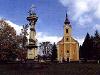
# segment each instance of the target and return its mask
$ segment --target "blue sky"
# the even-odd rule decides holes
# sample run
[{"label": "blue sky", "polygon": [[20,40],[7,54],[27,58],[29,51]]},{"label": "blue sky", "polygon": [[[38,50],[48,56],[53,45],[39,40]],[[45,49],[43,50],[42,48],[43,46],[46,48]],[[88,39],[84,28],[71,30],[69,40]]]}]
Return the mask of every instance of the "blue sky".
[{"label": "blue sky", "polygon": [[81,44],[87,32],[91,33],[92,35],[97,28],[100,32],[100,0],[74,0],[76,1],[70,0],[15,0],[0,0],[0,10],[1,8],[0,14],[0,18],[4,18],[7,19],[10,24],[12,24],[13,28],[14,26],[16,30],[19,31],[19,30],[23,24],[27,24],[28,23],[26,19],[26,18],[28,15],[28,11],[33,3],[36,7],[35,11],[36,11],[38,17],[39,17],[36,25],[37,37],[39,41],[48,41],[46,40],[53,42],[59,41],[63,35],[63,27],[65,18],[65,14],[68,13],[69,20],[71,21],[72,29],[73,29],[72,33],[73,37],[75,37],[80,43]]}]

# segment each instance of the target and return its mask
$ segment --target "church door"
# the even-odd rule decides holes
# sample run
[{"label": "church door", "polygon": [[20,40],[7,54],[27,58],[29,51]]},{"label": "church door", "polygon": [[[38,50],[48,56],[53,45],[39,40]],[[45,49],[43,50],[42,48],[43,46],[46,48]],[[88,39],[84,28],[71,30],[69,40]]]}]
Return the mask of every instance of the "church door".
[{"label": "church door", "polygon": [[69,58],[67,58],[67,62],[69,63]]}]

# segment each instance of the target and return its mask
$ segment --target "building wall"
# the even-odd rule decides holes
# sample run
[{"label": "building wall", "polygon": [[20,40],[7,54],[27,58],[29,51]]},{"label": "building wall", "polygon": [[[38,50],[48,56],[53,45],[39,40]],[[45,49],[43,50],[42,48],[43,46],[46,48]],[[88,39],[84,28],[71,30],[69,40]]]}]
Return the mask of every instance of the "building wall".
[{"label": "building wall", "polygon": [[71,56],[71,61],[75,61],[79,60],[78,57],[79,59],[78,52],[79,52],[78,49],[78,44],[76,43],[72,43],[71,46],[71,54],[70,58]]},{"label": "building wall", "polygon": [[64,44],[59,44],[61,45],[57,45],[57,56],[58,58],[57,59],[62,62],[62,61],[64,57]]}]

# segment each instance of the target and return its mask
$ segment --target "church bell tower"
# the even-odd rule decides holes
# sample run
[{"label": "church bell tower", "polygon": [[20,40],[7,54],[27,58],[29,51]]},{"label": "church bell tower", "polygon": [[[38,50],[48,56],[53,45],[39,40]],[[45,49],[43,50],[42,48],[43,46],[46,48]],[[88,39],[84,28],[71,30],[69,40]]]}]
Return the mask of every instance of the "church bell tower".
[{"label": "church bell tower", "polygon": [[67,14],[66,12],[66,16],[64,24],[64,59],[68,61],[71,61],[69,60],[70,58],[70,53],[71,49],[70,48],[70,44],[69,43],[71,42],[71,38],[72,28],[70,24],[70,22],[68,18]]}]

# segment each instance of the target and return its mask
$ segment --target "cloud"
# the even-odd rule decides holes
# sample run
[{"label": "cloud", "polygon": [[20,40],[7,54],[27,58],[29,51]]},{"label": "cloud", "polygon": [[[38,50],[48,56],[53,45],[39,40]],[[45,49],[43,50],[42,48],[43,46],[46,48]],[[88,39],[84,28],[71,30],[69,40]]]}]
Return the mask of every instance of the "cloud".
[{"label": "cloud", "polygon": [[[84,26],[82,27],[86,26],[87,28],[88,21],[90,23],[91,21],[91,25],[93,21],[90,20],[95,18],[96,19],[100,19],[100,0],[73,0],[75,1],[71,0],[59,0],[60,3],[65,7],[69,8],[68,12],[69,10],[71,17],[72,15],[72,20],[77,22],[79,24],[77,25]],[[85,18],[85,16],[88,16],[88,19]],[[87,22],[87,24],[85,24],[83,23]],[[82,25],[81,25],[82,23],[84,24]]]},{"label": "cloud", "polygon": [[72,3],[73,0],[68,1],[70,0],[59,0],[60,3],[62,3],[62,5],[66,7],[67,6],[68,8],[68,5]]},{"label": "cloud", "polygon": [[51,36],[47,33],[43,32],[37,32],[36,39],[37,37],[38,42],[42,42],[49,41],[52,43],[56,42],[54,43],[56,43],[62,39],[62,37],[55,36]]},{"label": "cloud", "polygon": [[86,2],[79,0],[81,1],[75,2],[74,9],[75,9],[74,12],[76,13],[75,16],[76,20],[78,18],[85,13],[89,11],[89,10],[88,6]]},{"label": "cloud", "polygon": [[[37,32],[36,37],[38,41],[38,43],[42,42],[49,41],[52,43],[56,42],[54,43],[56,43],[61,40],[62,37],[54,36],[52,36],[45,32]],[[7,23],[13,27],[14,27],[15,31],[16,29],[17,34],[20,34],[21,32],[22,26],[20,26],[14,23],[9,20],[6,20]],[[28,32],[29,34],[29,30],[28,28]],[[29,36],[28,35],[28,37],[29,37]]]},{"label": "cloud", "polygon": [[[62,37],[58,36],[53,36],[48,34],[50,33],[42,32],[37,32],[36,37],[38,41],[38,43],[48,41],[52,43],[53,45],[54,41],[56,43],[62,39]],[[23,26],[20,26],[8,20],[6,20],[7,23],[13,27],[14,27],[15,31],[16,29],[17,34],[20,34],[22,27]],[[81,38],[77,37],[76,39],[79,43],[81,46],[84,40],[84,38]],[[100,28],[100,25],[95,25],[94,29],[95,28]],[[29,33],[29,30],[28,31]],[[28,37],[29,37],[29,36],[28,35]]]},{"label": "cloud", "polygon": [[75,38],[79,43],[79,45],[82,45],[84,41],[84,38],[75,37],[77,38]]},{"label": "cloud", "polygon": [[100,30],[100,24],[96,24],[93,28],[95,30]]},{"label": "cloud", "polygon": [[16,32],[18,36],[21,32],[22,26],[20,26],[14,23],[9,20],[6,20],[7,23],[13,27],[15,27],[13,28],[17,31]]},{"label": "cloud", "polygon": [[89,25],[89,23],[90,23],[94,20],[89,16],[83,16],[79,18],[78,24],[84,27],[85,25]]},{"label": "cloud", "polygon": [[95,13],[96,18],[99,18],[100,20],[100,2],[98,6],[97,4],[97,7]]},{"label": "cloud", "polygon": [[70,11],[74,12],[75,18],[77,18],[85,13],[89,11],[89,9],[88,4],[86,0],[73,0],[75,1],[69,0],[59,0],[62,5],[69,8]]},{"label": "cloud", "polygon": [[[49,41],[52,43],[56,42],[54,43],[56,43],[62,39],[62,37],[54,36],[49,36],[49,34],[44,32],[37,32],[36,38],[38,39],[38,42],[42,42]],[[80,38],[78,37],[74,37],[79,43],[81,46],[83,44],[84,38],[85,37]]]}]

